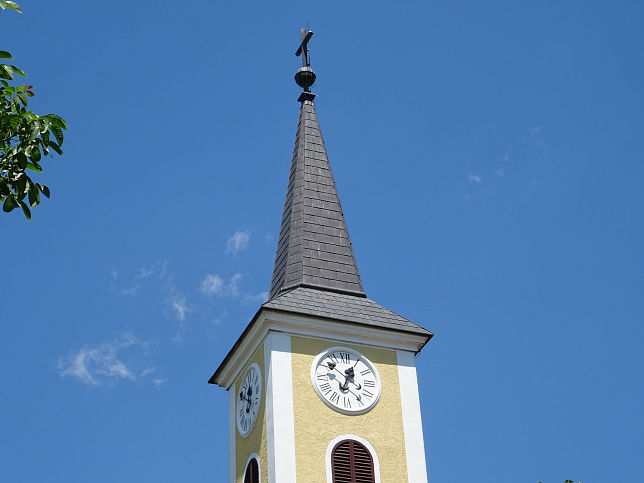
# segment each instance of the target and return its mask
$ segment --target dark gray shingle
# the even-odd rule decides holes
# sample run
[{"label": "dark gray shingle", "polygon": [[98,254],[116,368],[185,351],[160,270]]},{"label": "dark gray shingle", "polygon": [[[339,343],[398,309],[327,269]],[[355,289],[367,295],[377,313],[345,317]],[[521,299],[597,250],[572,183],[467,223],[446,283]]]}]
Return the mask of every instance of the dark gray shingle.
[{"label": "dark gray shingle", "polygon": [[309,287],[366,297],[361,281],[329,162],[312,100],[302,101],[289,178],[269,298],[274,299],[282,292],[298,287]]},{"label": "dark gray shingle", "polygon": [[308,288],[300,287],[283,293],[265,303],[262,307],[265,308],[306,315],[322,317],[346,322],[350,322],[383,328],[405,331],[431,337],[431,332],[367,298]]}]

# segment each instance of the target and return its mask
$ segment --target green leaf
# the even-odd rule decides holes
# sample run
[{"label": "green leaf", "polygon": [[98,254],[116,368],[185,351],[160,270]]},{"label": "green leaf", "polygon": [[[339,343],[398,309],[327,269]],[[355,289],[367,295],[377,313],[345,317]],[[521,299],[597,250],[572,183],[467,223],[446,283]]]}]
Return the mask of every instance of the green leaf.
[{"label": "green leaf", "polygon": [[18,92],[17,95],[25,106],[27,105],[28,101],[26,94],[23,92]]},{"label": "green leaf", "polygon": [[20,205],[21,207],[25,216],[28,220],[31,220],[31,213],[27,204],[22,201],[21,200]]},{"label": "green leaf", "polygon": [[29,170],[35,171],[39,173],[42,173],[42,169],[39,165],[29,162],[28,162],[25,169],[31,169]]},{"label": "green leaf", "polygon": [[41,192],[48,198],[50,197],[50,193],[49,188],[45,185],[40,184],[36,184],[36,185]]},{"label": "green leaf", "polygon": [[17,67],[13,65],[10,65],[11,69],[16,73],[24,77],[26,77],[26,75],[22,70]]},{"label": "green leaf", "polygon": [[58,145],[62,145],[63,141],[63,130],[58,126],[53,124],[53,122],[50,128],[50,129],[54,136],[58,144]]},{"label": "green leaf", "polygon": [[26,169],[29,163],[28,159],[24,152],[19,152],[16,156],[17,163],[19,168],[22,170]]},{"label": "green leaf", "polygon": [[67,125],[67,123],[59,116],[55,114],[46,114],[48,115],[42,117],[46,118],[53,126],[61,127],[59,128],[66,129]]},{"label": "green leaf", "polygon": [[20,6],[16,3],[12,1],[8,0],[0,0],[0,9],[10,8],[11,9],[18,12],[18,13],[22,13]]},{"label": "green leaf", "polygon": [[4,79],[13,80],[13,70],[10,65],[4,64],[0,64],[0,78]]},{"label": "green leaf", "polygon": [[6,198],[3,204],[3,211],[5,212],[9,212],[16,208],[18,206],[15,201],[13,197],[14,196],[10,196]]},{"label": "green leaf", "polygon": [[34,147],[29,153],[29,157],[32,161],[37,163],[41,158],[41,153],[39,148],[38,147]]},{"label": "green leaf", "polygon": [[47,146],[55,151],[57,154],[62,155],[63,153],[61,149],[57,144],[52,141],[48,142]]},{"label": "green leaf", "polygon": [[32,208],[40,203],[40,198],[39,191],[37,186],[33,184],[30,184],[29,189],[28,195],[29,197],[29,203]]},{"label": "green leaf", "polygon": [[0,59],[11,59],[13,58],[11,54],[9,52],[0,50]]}]

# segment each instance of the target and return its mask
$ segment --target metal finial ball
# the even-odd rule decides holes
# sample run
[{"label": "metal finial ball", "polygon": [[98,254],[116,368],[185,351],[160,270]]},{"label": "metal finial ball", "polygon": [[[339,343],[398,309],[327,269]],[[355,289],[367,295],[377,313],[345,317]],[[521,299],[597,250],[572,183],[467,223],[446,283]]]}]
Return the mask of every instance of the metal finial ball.
[{"label": "metal finial ball", "polygon": [[309,67],[302,67],[297,70],[295,76],[295,80],[297,84],[301,87],[305,89],[309,89],[314,83],[316,79],[316,75],[313,70]]}]

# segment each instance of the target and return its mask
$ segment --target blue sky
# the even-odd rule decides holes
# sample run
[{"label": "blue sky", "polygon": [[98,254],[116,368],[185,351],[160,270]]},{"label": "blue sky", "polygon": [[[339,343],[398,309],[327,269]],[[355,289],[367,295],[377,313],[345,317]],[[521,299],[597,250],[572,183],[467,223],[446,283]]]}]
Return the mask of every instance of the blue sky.
[{"label": "blue sky", "polygon": [[40,180],[53,190],[28,223],[19,212],[2,215],[4,294],[0,328],[2,482],[191,482],[222,481],[227,455],[225,390],[205,383],[262,302],[269,286],[299,106],[293,76],[299,61],[294,56],[300,28],[310,22],[312,66],[318,74],[316,107],[368,297],[436,332],[417,360],[429,474],[432,482],[561,482],[567,477],[585,482],[640,482],[644,407],[642,207],[644,96],[643,34],[644,6],[641,2],[280,2],[107,2],[22,0],[23,14],[1,13],[2,50],[10,50],[35,87],[34,111],[58,113],[69,122],[63,157],[46,160]]}]

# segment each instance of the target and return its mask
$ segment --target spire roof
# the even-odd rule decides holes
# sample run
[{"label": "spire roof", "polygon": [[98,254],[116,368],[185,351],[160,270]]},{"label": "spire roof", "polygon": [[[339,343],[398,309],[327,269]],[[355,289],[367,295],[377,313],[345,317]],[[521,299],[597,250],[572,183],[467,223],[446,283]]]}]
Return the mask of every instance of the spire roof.
[{"label": "spire roof", "polygon": [[301,106],[282,219],[269,300],[295,287],[306,287],[362,297],[366,297],[361,281],[339,198],[327,155],[313,102],[315,95],[304,91],[300,97]]}]

